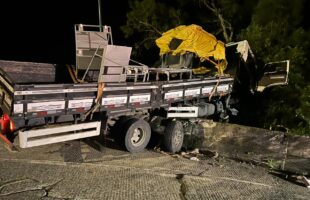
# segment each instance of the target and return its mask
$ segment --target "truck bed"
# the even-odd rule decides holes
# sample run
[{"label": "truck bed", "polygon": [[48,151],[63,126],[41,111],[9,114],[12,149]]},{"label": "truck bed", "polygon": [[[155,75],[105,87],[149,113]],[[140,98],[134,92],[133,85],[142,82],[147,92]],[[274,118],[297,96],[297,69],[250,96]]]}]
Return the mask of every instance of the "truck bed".
[{"label": "truck bed", "polygon": [[[82,114],[89,110],[94,103],[97,92],[97,83],[80,83],[78,84],[70,83],[70,76],[66,74],[66,68],[64,65],[60,71],[59,66],[51,64],[8,61],[0,61],[0,105],[2,110],[7,114],[14,119],[20,119],[27,120],[40,117]],[[210,78],[190,79],[184,80],[131,83],[106,83],[103,91],[103,95],[101,105],[98,111],[111,115],[122,112],[133,111],[139,109],[148,109],[163,108],[167,107],[173,103],[188,101],[195,99],[208,98],[216,84],[217,88],[214,96],[224,95],[230,92],[232,87],[233,79],[226,77],[217,78],[212,77]]]}]

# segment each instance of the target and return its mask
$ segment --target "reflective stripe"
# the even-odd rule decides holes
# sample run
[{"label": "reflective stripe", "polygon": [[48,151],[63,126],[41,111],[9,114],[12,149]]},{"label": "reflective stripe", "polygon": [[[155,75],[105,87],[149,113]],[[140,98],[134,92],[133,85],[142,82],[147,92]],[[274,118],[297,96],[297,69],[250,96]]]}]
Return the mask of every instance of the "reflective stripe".
[{"label": "reflective stripe", "polygon": [[36,112],[43,111],[56,110],[65,109],[65,101],[50,101],[52,102],[35,103],[28,103],[27,106],[27,111],[30,112]]},{"label": "reflective stripe", "polygon": [[127,96],[117,96],[113,97],[108,97],[102,98],[102,105],[115,105],[126,104],[127,102]]},{"label": "reflective stripe", "polygon": [[196,96],[200,95],[200,88],[193,88],[185,90],[184,95],[185,96]]},{"label": "reflective stripe", "polygon": [[165,93],[164,99],[169,99],[182,98],[183,96],[183,90],[181,91],[173,91]]},{"label": "reflective stripe", "polygon": [[74,100],[69,100],[68,103],[68,107],[69,109],[76,108],[89,108],[91,107],[93,103],[93,99],[81,99],[77,100],[78,99]]},{"label": "reflective stripe", "polygon": [[13,111],[15,114],[19,113],[23,113],[23,104],[14,104],[13,107]]},{"label": "reflective stripe", "polygon": [[219,85],[217,88],[217,92],[227,92],[229,89],[229,85],[228,84],[226,85]]},{"label": "reflective stripe", "polygon": [[129,102],[132,103],[138,103],[150,101],[150,96],[152,95],[148,94],[139,94],[141,95],[136,95],[130,96]]},{"label": "reflective stripe", "polygon": [[202,88],[202,94],[210,94],[212,91],[214,87],[206,87]]}]

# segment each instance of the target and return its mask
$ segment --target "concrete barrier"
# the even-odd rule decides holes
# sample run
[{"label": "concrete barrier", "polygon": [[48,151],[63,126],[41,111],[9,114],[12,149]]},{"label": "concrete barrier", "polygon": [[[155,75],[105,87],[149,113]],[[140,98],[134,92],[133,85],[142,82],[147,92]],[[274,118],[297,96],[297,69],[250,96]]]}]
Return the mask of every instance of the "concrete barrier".
[{"label": "concrete barrier", "polygon": [[310,175],[310,137],[306,136],[295,136],[287,134],[283,132],[276,131],[272,131],[264,129],[233,124],[225,123],[218,123],[206,120],[201,122],[201,123],[204,128],[204,133],[205,139],[202,146],[202,149],[211,151],[215,151],[224,156],[243,161],[252,162],[259,164],[265,165],[272,168],[286,171],[298,174],[306,175]]}]

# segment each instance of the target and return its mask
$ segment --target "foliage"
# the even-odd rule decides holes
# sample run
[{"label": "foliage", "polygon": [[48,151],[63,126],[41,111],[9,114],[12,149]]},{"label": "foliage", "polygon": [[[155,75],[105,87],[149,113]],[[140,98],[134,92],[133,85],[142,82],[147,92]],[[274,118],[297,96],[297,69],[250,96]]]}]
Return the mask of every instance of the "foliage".
[{"label": "foliage", "polygon": [[[130,10],[127,14],[127,22],[121,28],[125,35],[125,37],[134,41],[135,50],[138,56],[145,53],[145,50],[149,50],[155,48],[155,40],[164,32],[179,25],[183,25],[198,24],[208,31],[213,33],[221,40],[231,41],[234,32],[225,29],[232,29],[232,25],[241,24],[234,19],[245,19],[246,23],[249,23],[249,12],[242,12],[246,14],[240,14],[240,10],[243,10],[248,1],[242,0],[235,1],[223,0],[216,1],[212,0],[174,0],[170,1],[160,0],[131,0],[129,4],[130,6]],[[225,31],[232,36],[225,39]],[[248,11],[249,9],[244,9]]]},{"label": "foliage", "polygon": [[237,0],[233,1],[229,0],[197,0],[200,4],[204,5],[204,11],[211,12],[213,15],[210,16],[210,20],[205,22],[209,25],[211,25],[210,21],[211,22],[215,23],[215,27],[214,24],[209,31],[210,31],[218,37],[226,42],[231,42],[234,38],[234,33],[242,29],[247,27],[250,22],[251,16],[254,6],[257,2],[257,0],[248,1],[246,0]]},{"label": "foliage", "polygon": [[258,114],[253,118],[257,118],[257,124],[266,128],[280,125],[288,128],[293,132],[301,134],[309,134],[310,118],[309,112],[310,110],[309,79],[308,81],[305,75],[310,72],[308,56],[309,43],[307,39],[309,32],[304,30],[301,23],[302,21],[301,15],[304,1],[275,0],[271,2],[267,0],[260,0],[254,12],[251,24],[238,35],[239,39],[246,39],[248,40],[258,59],[266,63],[272,61],[290,59],[290,68],[289,85],[282,87],[275,87],[261,95],[259,104],[255,107],[260,109],[254,111]]},{"label": "foliage", "polygon": [[267,163],[267,165],[271,170],[279,168],[280,164],[280,161],[275,160],[272,158],[268,158]]},{"label": "foliage", "polygon": [[[281,87],[274,87],[262,93],[258,93],[251,97],[240,94],[243,98],[242,103],[246,102],[241,110],[243,113],[241,123],[268,128],[272,127],[281,126],[289,128],[290,132],[294,132],[300,134],[310,134],[310,67],[308,55],[310,54],[310,32],[308,23],[304,14],[307,10],[306,6],[309,6],[309,1],[303,0],[296,1],[286,0],[254,0],[250,1],[242,0],[173,0],[169,1],[161,0],[130,0],[130,12],[127,13],[127,24],[121,27],[126,37],[132,40],[139,55],[149,61],[149,66],[158,56],[158,50],[155,46],[154,41],[164,32],[179,25],[198,24],[221,40],[242,40],[247,39],[259,63],[290,59],[290,66],[289,85]],[[231,32],[233,37],[229,38]],[[224,34],[226,28],[226,34]]]},{"label": "foliage", "polygon": [[[131,11],[127,15],[127,21],[126,25],[122,26],[121,28],[124,33],[126,38],[133,38],[137,41],[135,44],[135,49],[150,49],[154,44],[155,39],[161,36],[163,32],[182,23],[181,16],[181,10],[173,7],[172,5],[166,5],[163,1],[147,0],[135,0],[130,2],[130,7]],[[136,38],[144,38],[141,40]]]}]

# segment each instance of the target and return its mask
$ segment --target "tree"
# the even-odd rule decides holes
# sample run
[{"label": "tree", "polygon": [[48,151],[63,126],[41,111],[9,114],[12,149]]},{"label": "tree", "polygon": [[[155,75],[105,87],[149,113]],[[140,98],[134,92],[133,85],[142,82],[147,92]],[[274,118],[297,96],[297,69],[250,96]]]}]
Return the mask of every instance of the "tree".
[{"label": "tree", "polygon": [[304,75],[309,74],[310,70],[308,62],[309,47],[309,31],[304,30],[302,22],[303,22],[302,14],[305,1],[276,0],[272,1],[264,0],[260,0],[254,11],[251,24],[238,35],[239,39],[247,39],[250,43],[258,59],[266,63],[272,61],[290,59],[290,68],[289,85],[282,87],[276,87],[260,95],[259,105],[254,106],[260,108],[254,111],[258,114],[254,118],[258,119],[258,125],[269,127],[280,125],[289,128],[293,131],[301,133],[306,133],[309,129],[310,124],[309,107],[309,79]]},{"label": "tree", "polygon": [[[225,40],[225,42],[231,42],[233,37],[233,28],[231,23],[225,19],[224,19],[222,10],[220,6],[215,4],[217,3],[213,0],[199,0],[199,2],[203,4],[210,12],[212,12],[217,19],[216,21],[219,25],[220,26],[220,30],[217,32],[222,32]],[[222,3],[223,5],[223,1],[218,1],[220,5]]]},{"label": "tree", "polygon": [[310,68],[308,56],[310,53],[310,35],[309,30],[310,26],[305,16],[308,11],[305,6],[310,5],[309,1],[303,0],[296,1],[286,0],[254,0],[250,1],[244,0],[194,0],[173,0],[169,1],[161,0],[130,0],[130,7],[131,11],[127,14],[127,24],[121,27],[126,37],[131,39],[135,45],[135,49],[148,61],[148,64],[152,64],[158,54],[158,50],[154,41],[164,32],[179,25],[198,24],[221,40],[228,42],[234,40],[248,40],[250,44],[251,48],[254,52],[259,63],[266,63],[270,61],[284,60],[289,59],[291,64],[288,86],[278,87],[270,89],[263,93],[257,93],[250,100],[248,95],[244,95],[244,101],[251,105],[251,113],[246,106],[241,110],[244,110],[244,119],[248,120],[249,124],[267,128],[271,126],[281,125],[289,128],[293,131],[301,133],[310,133],[309,98]]},{"label": "tree", "polygon": [[134,44],[135,50],[144,49],[149,49],[155,45],[154,41],[165,31],[182,23],[181,11],[178,9],[166,4],[165,1],[145,0],[132,0],[129,4],[131,11],[127,15],[127,20],[126,25],[122,26],[121,29],[124,33],[126,38],[131,38],[135,41]]},{"label": "tree", "polygon": [[198,0],[194,1],[190,0],[176,0],[172,1],[156,0],[133,0],[129,3],[131,11],[127,15],[127,20],[126,25],[122,26],[121,28],[124,33],[126,38],[132,38],[135,42],[135,49],[145,53],[144,49],[149,50],[155,47],[155,39],[161,36],[162,33],[177,26],[181,25],[198,24],[221,39],[223,39],[227,42],[231,41],[233,37],[233,29],[230,20],[234,21],[233,13],[238,12],[242,7],[237,3],[227,0],[214,1],[212,0]]}]

